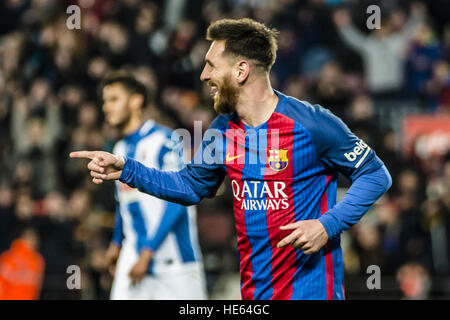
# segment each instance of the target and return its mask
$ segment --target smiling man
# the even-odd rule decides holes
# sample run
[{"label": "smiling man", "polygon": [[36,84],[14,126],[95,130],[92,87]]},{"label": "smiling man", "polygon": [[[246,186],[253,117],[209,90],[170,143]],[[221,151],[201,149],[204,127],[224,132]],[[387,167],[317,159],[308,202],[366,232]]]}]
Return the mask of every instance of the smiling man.
[{"label": "smiling man", "polygon": [[[225,19],[211,23],[206,36],[212,43],[206,57],[201,79],[211,87],[214,98],[214,108],[220,114],[210,125],[216,139],[204,139],[198,159],[204,159],[207,154],[208,161],[195,161],[180,171],[166,172],[147,167],[129,157],[119,157],[102,151],[83,151],[72,153],[71,157],[92,159],[88,165],[95,184],[106,180],[117,179],[142,191],[167,200],[187,205],[197,203],[206,197],[212,197],[225,176],[229,177],[233,193],[241,278],[242,299],[344,299],[344,269],[339,235],[358,221],[370,207],[391,185],[391,178],[383,163],[369,146],[352,134],[344,123],[325,108],[295,99],[273,89],[269,80],[270,70],[276,59],[277,31],[250,19]],[[353,183],[342,201],[336,205],[337,178],[340,172]]]}]

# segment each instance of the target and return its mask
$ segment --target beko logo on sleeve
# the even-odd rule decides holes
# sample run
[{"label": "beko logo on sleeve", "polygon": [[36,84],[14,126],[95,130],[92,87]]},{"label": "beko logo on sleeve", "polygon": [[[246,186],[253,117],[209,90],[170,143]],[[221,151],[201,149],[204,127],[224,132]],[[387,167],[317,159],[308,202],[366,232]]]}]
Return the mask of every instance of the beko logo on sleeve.
[{"label": "beko logo on sleeve", "polygon": [[354,168],[358,168],[367,156],[371,149],[363,140],[358,140],[360,141],[356,142],[356,146],[354,147],[352,152],[344,153],[344,155],[346,159],[352,162],[356,161],[361,154],[363,154],[363,155],[356,164]]}]

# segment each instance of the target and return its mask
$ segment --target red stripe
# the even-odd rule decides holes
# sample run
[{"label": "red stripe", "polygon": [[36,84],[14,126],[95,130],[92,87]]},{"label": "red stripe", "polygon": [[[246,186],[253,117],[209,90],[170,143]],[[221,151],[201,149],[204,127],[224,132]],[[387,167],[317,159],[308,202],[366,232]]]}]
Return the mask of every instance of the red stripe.
[{"label": "red stripe", "polygon": [[345,299],[345,284],[343,280],[342,287],[343,295],[344,301]]},{"label": "red stripe", "polygon": [[[333,300],[333,263],[332,250],[330,241],[328,241],[324,247],[323,251],[325,256],[326,274],[326,280],[327,300]],[[326,185],[325,190],[321,199],[320,207],[321,211],[321,216],[328,211],[328,201],[327,197],[326,190],[332,177],[331,175],[327,175],[326,180]]]},{"label": "red stripe", "polygon": [[[273,292],[272,299],[281,300],[290,300],[293,292],[293,276],[297,270],[296,265],[296,250],[291,246],[286,246],[282,248],[277,248],[277,243],[291,232],[281,231],[279,227],[290,223],[295,222],[295,218],[293,198],[292,183],[293,172],[292,167],[292,158],[294,121],[293,120],[278,113],[274,113],[268,123],[267,153],[272,148],[271,139],[272,130],[279,129],[279,146],[274,146],[275,148],[288,150],[287,154],[289,161],[285,170],[277,172],[271,169],[267,162],[264,181],[268,182],[272,193],[275,197],[275,182],[285,182],[286,188],[282,191],[289,197],[287,198],[288,208],[284,209],[280,201],[279,210],[273,209],[268,209],[266,214],[269,237],[272,248],[271,268]],[[282,200],[281,195],[280,198],[275,200]]]},{"label": "red stripe", "polygon": [[[233,204],[236,223],[236,229],[238,246],[238,250],[240,257],[240,270],[242,286],[241,289],[242,299],[247,300],[252,300],[254,297],[255,286],[252,280],[253,272],[250,258],[252,253],[252,248],[246,233],[245,214],[245,210],[241,209],[240,205],[241,201],[234,199]],[[224,162],[227,166],[228,174],[232,188],[233,188],[233,179],[239,186],[239,190],[243,190],[242,173],[245,162],[245,133],[242,127],[237,126],[234,122],[229,122],[228,124],[230,129],[224,134],[227,138],[226,154],[224,158]],[[228,154],[231,158],[242,154],[244,155],[228,163],[226,162],[227,154]]]}]

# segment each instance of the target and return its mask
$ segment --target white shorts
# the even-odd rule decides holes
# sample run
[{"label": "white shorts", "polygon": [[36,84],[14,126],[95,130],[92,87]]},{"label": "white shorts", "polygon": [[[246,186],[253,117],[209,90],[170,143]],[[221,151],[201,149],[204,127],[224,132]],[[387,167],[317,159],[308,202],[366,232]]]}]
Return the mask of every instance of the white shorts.
[{"label": "white shorts", "polygon": [[112,286],[110,300],[203,300],[207,299],[206,289],[203,268],[202,264],[198,262],[187,263],[183,265],[182,269],[164,273],[159,273],[155,275],[148,275],[143,278],[141,282],[134,286],[131,285],[131,280],[128,274],[134,264],[137,260],[137,255],[135,249],[128,246],[124,246],[121,251],[117,264],[114,280]]}]

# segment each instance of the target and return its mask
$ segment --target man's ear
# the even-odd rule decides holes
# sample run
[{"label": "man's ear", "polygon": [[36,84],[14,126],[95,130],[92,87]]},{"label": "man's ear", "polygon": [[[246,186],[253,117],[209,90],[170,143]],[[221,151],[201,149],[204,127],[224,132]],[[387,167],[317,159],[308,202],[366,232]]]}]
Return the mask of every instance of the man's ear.
[{"label": "man's ear", "polygon": [[143,104],[144,100],[141,94],[131,94],[130,97],[129,103],[132,110],[137,110],[144,107]]},{"label": "man's ear", "polygon": [[249,75],[250,71],[250,65],[248,61],[244,60],[239,60],[241,61],[238,61],[234,70],[234,74],[239,84],[240,84],[244,83],[247,79]]}]

